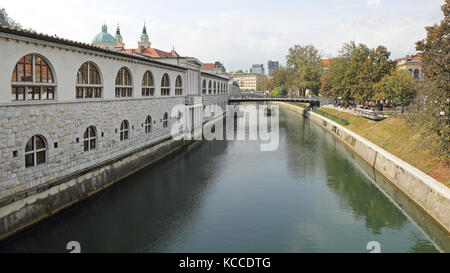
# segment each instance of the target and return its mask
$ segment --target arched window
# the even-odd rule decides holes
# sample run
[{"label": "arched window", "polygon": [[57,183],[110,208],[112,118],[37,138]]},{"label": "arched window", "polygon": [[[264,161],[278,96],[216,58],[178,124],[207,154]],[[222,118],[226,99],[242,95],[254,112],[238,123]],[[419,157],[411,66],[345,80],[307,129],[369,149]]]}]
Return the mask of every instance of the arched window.
[{"label": "arched window", "polygon": [[25,150],[25,164],[26,168],[32,167],[46,163],[47,159],[46,158],[46,143],[45,139],[41,136],[36,135],[29,139],[26,145]]},{"label": "arched window", "polygon": [[202,94],[206,94],[207,91],[206,80],[203,80],[202,87]]},{"label": "arched window", "polygon": [[154,83],[153,76],[151,72],[152,71],[146,71],[143,77],[142,82],[142,96],[154,96]]},{"label": "arched window", "polygon": [[102,94],[102,86],[100,74],[98,68],[91,62],[85,62],[80,68],[77,73],[76,96],[77,99],[88,98],[101,98]]},{"label": "arched window", "polygon": [[161,96],[169,96],[170,94],[170,82],[169,75],[166,73],[165,73],[162,78],[161,83]]},{"label": "arched window", "polygon": [[213,89],[213,93],[216,94],[217,93],[217,89],[216,82],[214,82]]},{"label": "arched window", "polygon": [[414,72],[414,79],[419,79],[419,72],[420,74],[419,69],[415,69]]},{"label": "arched window", "polygon": [[182,81],[181,76],[177,76],[175,84],[175,95],[182,95],[183,90],[182,85]]},{"label": "arched window", "polygon": [[129,124],[127,120],[125,120],[121,123],[120,130],[120,139],[121,141],[129,139]]},{"label": "arched window", "polygon": [[209,81],[208,94],[211,94],[212,92],[212,85],[211,81]]},{"label": "arched window", "polygon": [[12,92],[11,101],[38,100],[54,100],[55,96],[55,89],[56,87],[52,71],[47,61],[38,55],[34,54],[30,54],[21,58],[16,64],[11,79]]},{"label": "arched window", "polygon": [[163,128],[167,128],[168,126],[168,113],[166,112],[163,117]]},{"label": "arched window", "polygon": [[115,97],[132,97],[132,85],[131,74],[127,67],[122,67],[117,74],[115,84],[116,85],[115,92]]},{"label": "arched window", "polygon": [[145,133],[147,134],[151,132],[152,119],[151,116],[147,116],[146,120],[145,121]]},{"label": "arched window", "polygon": [[97,143],[97,135],[96,130],[94,126],[89,126],[85,131],[83,139],[84,147],[84,151],[87,151],[96,149]]}]

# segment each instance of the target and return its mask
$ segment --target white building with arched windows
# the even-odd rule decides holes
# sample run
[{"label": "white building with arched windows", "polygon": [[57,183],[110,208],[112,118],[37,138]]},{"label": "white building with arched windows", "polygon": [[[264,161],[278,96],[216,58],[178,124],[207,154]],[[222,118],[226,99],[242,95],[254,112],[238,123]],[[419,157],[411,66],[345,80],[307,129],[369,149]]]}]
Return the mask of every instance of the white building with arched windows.
[{"label": "white building with arched windows", "polygon": [[115,48],[117,36],[111,40],[105,26],[95,40],[101,44],[91,45],[21,30],[0,27],[0,118],[0,157],[0,209],[8,203],[62,184],[75,174],[86,173],[104,168],[113,162],[122,162],[128,156],[140,153],[148,154],[161,148],[165,140],[171,146],[170,124],[181,117],[172,116],[171,110],[178,105],[185,105],[186,126],[190,128],[202,126],[206,119],[202,111],[204,105],[213,104],[226,106],[230,85],[228,78],[201,72],[202,63],[195,58],[174,55],[155,58],[145,54],[151,44],[142,44],[142,50],[128,51]]}]

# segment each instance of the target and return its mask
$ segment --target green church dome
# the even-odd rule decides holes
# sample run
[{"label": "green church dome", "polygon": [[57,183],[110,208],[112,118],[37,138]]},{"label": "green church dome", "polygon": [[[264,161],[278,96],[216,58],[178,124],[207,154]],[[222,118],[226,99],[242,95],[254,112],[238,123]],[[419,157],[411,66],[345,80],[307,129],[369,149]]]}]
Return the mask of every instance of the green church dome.
[{"label": "green church dome", "polygon": [[116,44],[116,40],[115,39],[112,35],[107,32],[107,27],[108,26],[104,25],[102,27],[102,32],[96,35],[93,40],[93,43],[109,43]]}]

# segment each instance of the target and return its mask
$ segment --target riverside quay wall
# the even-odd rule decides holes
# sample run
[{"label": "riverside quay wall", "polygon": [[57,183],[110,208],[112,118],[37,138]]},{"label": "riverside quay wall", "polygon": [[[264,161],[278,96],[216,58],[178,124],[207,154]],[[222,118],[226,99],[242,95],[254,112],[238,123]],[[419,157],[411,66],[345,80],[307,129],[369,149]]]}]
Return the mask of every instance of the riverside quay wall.
[{"label": "riverside quay wall", "polygon": [[[450,189],[438,181],[367,140],[337,123],[313,112],[308,111],[306,115],[309,119],[323,128],[346,145],[386,178],[394,185],[403,192],[429,215],[450,234]],[[284,103],[276,103],[284,107],[305,115],[305,109]]]},{"label": "riverside quay wall", "polygon": [[[177,57],[176,62],[172,59],[157,59],[138,54],[128,54],[54,37],[21,30],[0,27],[0,233],[0,240],[85,198],[183,146],[188,142],[172,140],[171,125],[183,117],[187,128],[197,128],[212,117],[204,114],[203,108],[208,105],[227,106],[230,90],[236,90],[236,86],[227,78],[201,72],[202,63],[193,57]],[[184,105],[183,110],[173,113],[174,106]]]}]

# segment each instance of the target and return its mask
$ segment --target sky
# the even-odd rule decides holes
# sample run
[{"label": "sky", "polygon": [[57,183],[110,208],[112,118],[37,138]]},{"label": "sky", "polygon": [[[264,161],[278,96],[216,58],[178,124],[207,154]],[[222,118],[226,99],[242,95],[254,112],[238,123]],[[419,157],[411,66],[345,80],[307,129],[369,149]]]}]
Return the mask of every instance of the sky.
[{"label": "sky", "polygon": [[195,57],[204,63],[220,61],[224,64],[228,71],[249,70],[252,64],[262,63],[267,68],[267,60],[275,60],[284,65],[289,48],[296,44],[305,45],[313,45],[319,49],[324,58],[336,56],[343,43],[353,41],[372,47],[384,44],[392,54],[391,59],[402,57],[408,54],[415,54],[415,42],[426,37],[425,27],[439,22],[443,17],[440,7],[444,1],[440,0],[261,0],[229,0],[225,1],[205,0],[131,0],[123,1],[87,0],[65,1],[43,0],[0,0],[0,7],[5,8],[9,16],[26,28],[30,28],[43,33],[82,42],[90,43],[95,35],[101,31],[101,24],[106,23],[109,33],[114,36],[118,22],[127,48],[136,48],[145,21],[152,46],[169,52],[173,46],[180,55]]}]

